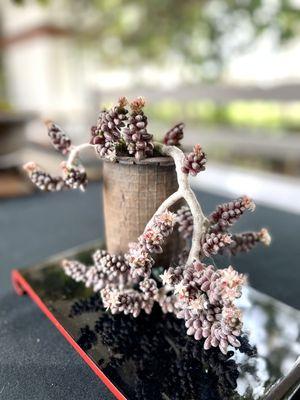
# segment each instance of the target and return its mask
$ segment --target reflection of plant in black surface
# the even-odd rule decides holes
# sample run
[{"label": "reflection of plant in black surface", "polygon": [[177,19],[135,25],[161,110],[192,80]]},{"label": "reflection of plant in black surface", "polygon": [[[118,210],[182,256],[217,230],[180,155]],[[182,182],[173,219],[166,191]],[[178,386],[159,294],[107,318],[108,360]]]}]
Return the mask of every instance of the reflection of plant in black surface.
[{"label": "reflection of plant in black surface", "polygon": [[113,374],[115,369],[125,367],[127,363],[133,362],[135,366],[134,385],[136,399],[149,398],[162,399],[162,394],[171,399],[225,399],[229,397],[236,387],[236,380],[238,376],[238,370],[235,361],[230,359],[233,353],[229,351],[226,356],[216,349],[205,351],[202,346],[198,346],[196,341],[192,339],[186,340],[184,336],[184,326],[173,316],[164,317],[156,324],[152,316],[134,319],[121,316],[112,316],[104,314],[96,323],[95,328],[105,345],[109,347],[112,354],[110,361],[106,361],[105,372]]},{"label": "reflection of plant in black surface", "polygon": [[84,313],[102,311],[103,309],[103,305],[101,300],[100,293],[95,293],[95,294],[87,298],[81,299],[76,300],[72,305],[71,308],[69,315],[71,318],[80,315]]},{"label": "reflection of plant in black surface", "polygon": [[[135,320],[132,316],[114,315],[106,313],[101,305],[101,298],[96,294],[89,298],[76,301],[72,306],[70,315],[74,316],[89,312],[99,312],[100,316],[95,324],[94,333],[88,325],[82,329],[78,343],[85,349],[90,349],[96,342],[94,335],[97,334],[97,343],[104,345],[103,358],[99,360],[99,365],[108,377],[130,380],[130,390],[134,391],[133,399],[143,399],[150,398],[180,400],[184,399],[213,400],[221,400],[231,399],[235,392],[236,384],[239,373],[237,364],[232,358],[233,352],[231,351],[224,355],[217,349],[204,350],[193,338],[186,339],[184,324],[171,314],[164,315],[156,306],[150,315],[143,315]],[[245,337],[239,339],[242,344],[240,351],[254,355],[253,350]],[[130,373],[126,371],[128,366],[131,366]]]},{"label": "reflection of plant in black surface", "polygon": [[88,325],[87,325],[82,328],[80,328],[80,336],[77,342],[80,346],[81,347],[86,351],[92,348],[92,346],[96,344],[97,342],[97,336],[93,330],[92,331]]}]

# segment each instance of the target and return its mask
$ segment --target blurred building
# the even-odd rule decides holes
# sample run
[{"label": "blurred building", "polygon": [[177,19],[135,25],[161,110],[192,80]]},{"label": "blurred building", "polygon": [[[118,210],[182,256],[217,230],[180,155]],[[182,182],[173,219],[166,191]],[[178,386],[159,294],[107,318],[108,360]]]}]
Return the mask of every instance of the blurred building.
[{"label": "blurred building", "polygon": [[[212,147],[210,151],[216,159],[227,163],[235,161],[241,166],[249,155],[248,165],[294,174],[300,169],[300,162],[297,150],[299,139],[293,134],[300,131],[300,121],[293,122],[294,115],[288,122],[294,131],[282,132],[271,137],[267,135],[270,126],[264,127],[265,131],[250,126],[234,126],[225,124],[222,115],[229,110],[224,110],[229,103],[237,102],[260,103],[248,111],[246,104],[238,105],[234,118],[239,122],[242,111],[252,120],[253,115],[258,120],[267,110],[260,107],[263,102],[277,102],[270,112],[272,120],[275,109],[275,120],[281,112],[276,110],[285,102],[291,104],[300,100],[300,41],[297,37],[279,50],[275,45],[272,30],[266,33],[243,53],[230,59],[218,84],[205,85],[189,69],[188,61],[174,54],[158,65],[140,61],[125,67],[117,63],[112,67],[102,58],[99,50],[92,51],[80,40],[80,32],[84,31],[89,14],[80,19],[59,0],[52,0],[44,7],[34,0],[24,1],[21,7],[9,0],[2,0],[0,4],[1,58],[7,101],[18,111],[34,111],[39,116],[55,119],[81,141],[88,136],[90,124],[94,123],[101,102],[114,100],[121,94],[137,95],[144,94],[157,112],[152,113],[164,126],[156,131],[163,131],[166,125],[182,118],[187,122],[195,125],[194,134],[196,136],[200,125],[202,143]],[[212,132],[198,119],[193,119],[192,112],[196,110],[200,101],[209,103],[207,109],[217,106],[210,124],[220,125]],[[28,130],[33,140],[40,140],[41,124]],[[107,46],[117,46],[118,38],[109,38]],[[103,16],[98,9],[93,15],[94,21]],[[236,36],[242,36],[245,32],[238,26]],[[257,135],[248,137],[251,130]],[[188,109],[186,114],[182,111],[185,105]],[[178,101],[170,107],[169,103]],[[266,12],[271,12],[267,6]],[[230,48],[222,50],[229,52]],[[298,108],[292,111],[298,113]]]},{"label": "blurred building", "polygon": [[254,46],[241,55],[235,57],[230,63],[226,72],[226,79],[231,82],[237,84],[248,84],[260,86],[269,86],[290,83],[300,83],[300,41],[298,36],[279,50],[275,44],[271,32],[261,37]]},{"label": "blurred building", "polygon": [[[183,63],[173,61],[158,67],[143,65],[137,71],[124,68],[111,69],[104,63],[95,62],[94,55],[78,43],[77,30],[69,10],[65,9],[61,1],[53,0],[46,7],[33,0],[27,1],[20,7],[9,0],[3,0],[0,5],[1,21],[1,46],[7,96],[9,101],[17,108],[23,110],[35,110],[44,114],[74,113],[80,114],[88,109],[94,87],[106,91],[110,88],[114,89],[134,85],[137,81],[149,86],[154,85],[170,87],[184,84],[181,72],[184,68]],[[224,73],[224,82],[242,85],[270,85],[300,81],[300,42],[298,38],[281,50],[275,49],[272,31],[264,36],[244,54],[236,56],[229,64]],[[190,82],[194,79],[191,75],[185,74]]]},{"label": "blurred building", "polygon": [[44,116],[59,116],[60,114],[71,113],[75,116],[82,113],[86,106],[86,84],[85,80],[87,69],[84,65],[85,61],[82,52],[76,43],[74,29],[68,25],[62,9],[57,1],[53,3],[48,7],[43,7],[32,1],[21,7],[13,4],[9,1],[3,1],[0,6],[2,35],[1,42],[2,58],[5,82],[5,89],[8,101],[18,110],[35,111]]}]

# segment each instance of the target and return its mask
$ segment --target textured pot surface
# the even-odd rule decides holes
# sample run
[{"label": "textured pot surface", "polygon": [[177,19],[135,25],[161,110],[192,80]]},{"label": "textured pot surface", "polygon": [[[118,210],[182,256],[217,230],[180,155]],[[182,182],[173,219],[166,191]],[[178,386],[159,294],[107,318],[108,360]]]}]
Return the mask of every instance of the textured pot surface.
[{"label": "textured pot surface", "polygon": [[[136,241],[144,229],[147,223],[160,205],[166,198],[176,191],[178,187],[176,174],[173,160],[166,157],[158,157],[144,160],[137,164],[133,162],[133,158],[124,158],[115,163],[104,162],[103,171],[103,176],[104,186],[103,193],[106,242],[108,251],[115,254],[128,251],[128,243]],[[168,262],[180,252],[182,245],[178,235],[175,231],[168,240],[165,246],[164,254],[157,259],[157,262]]]}]

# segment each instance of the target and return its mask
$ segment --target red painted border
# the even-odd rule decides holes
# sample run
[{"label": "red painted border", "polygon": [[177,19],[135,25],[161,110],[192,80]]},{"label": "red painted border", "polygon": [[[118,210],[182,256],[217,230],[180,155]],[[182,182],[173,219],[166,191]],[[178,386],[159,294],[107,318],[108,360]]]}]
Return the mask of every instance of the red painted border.
[{"label": "red painted border", "polygon": [[77,352],[89,366],[93,371],[102,381],[114,395],[118,400],[128,400],[124,396],[114,385],[107,377],[99,368],[94,362],[81,348],[71,336],[64,328],[54,316],[40,298],[31,287],[28,283],[23,277],[18,270],[13,270],[11,274],[12,282],[14,288],[17,294],[20,295],[27,293],[38,306],[50,320],[65,338],[74,348]]}]

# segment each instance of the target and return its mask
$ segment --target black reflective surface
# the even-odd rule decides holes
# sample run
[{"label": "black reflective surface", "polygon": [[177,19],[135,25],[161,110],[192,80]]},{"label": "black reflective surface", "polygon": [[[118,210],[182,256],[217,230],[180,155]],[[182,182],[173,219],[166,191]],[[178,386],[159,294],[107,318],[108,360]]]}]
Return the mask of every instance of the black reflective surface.
[{"label": "black reflective surface", "polygon": [[[99,296],[66,276],[60,266],[61,256],[47,263],[21,271],[26,280],[69,333],[112,382],[128,399],[163,400],[218,400],[265,399],[272,385],[279,388],[287,394],[283,396],[275,393],[271,398],[289,399],[297,386],[294,379],[288,383],[279,381],[294,369],[296,360],[300,353],[300,312],[255,291],[248,287],[239,302],[244,314],[245,331],[249,334],[243,336],[241,350],[230,351],[226,357],[216,349],[204,351],[201,342],[197,342],[186,335],[183,321],[175,318],[171,315],[162,315],[157,307],[149,317],[143,313],[136,319],[129,316],[120,315],[112,316],[103,309]],[[89,263],[93,248],[65,255],[65,256]]]}]

